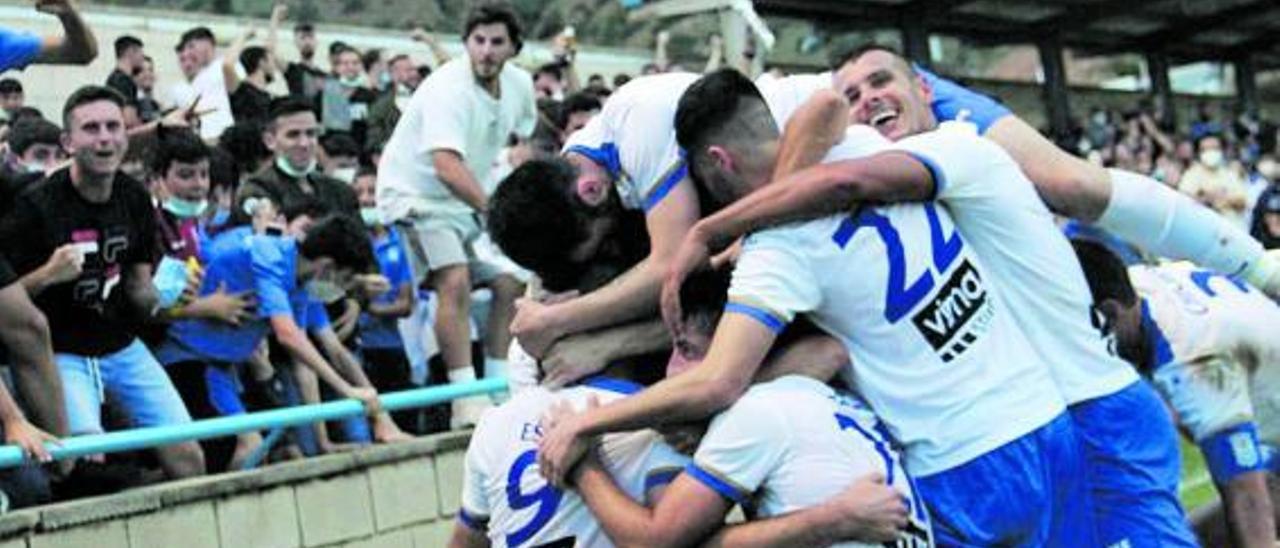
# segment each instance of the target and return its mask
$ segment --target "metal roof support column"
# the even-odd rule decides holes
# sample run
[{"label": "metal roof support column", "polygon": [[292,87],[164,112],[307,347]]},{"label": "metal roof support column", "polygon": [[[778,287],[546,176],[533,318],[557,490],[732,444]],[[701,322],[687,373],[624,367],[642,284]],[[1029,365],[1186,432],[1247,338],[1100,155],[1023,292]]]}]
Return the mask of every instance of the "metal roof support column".
[{"label": "metal roof support column", "polygon": [[909,60],[926,68],[931,68],[932,64],[931,53],[929,43],[929,33],[918,18],[902,17],[899,27],[902,36],[903,52]]},{"label": "metal roof support column", "polygon": [[1071,119],[1068,92],[1068,84],[1065,70],[1064,53],[1060,38],[1054,34],[1038,40],[1036,45],[1038,50],[1045,81],[1044,86],[1044,100],[1053,137],[1062,138],[1069,135],[1071,128]]},{"label": "metal roof support column", "polygon": [[1236,95],[1245,112],[1256,115],[1258,111],[1258,94],[1256,80],[1256,67],[1252,56],[1249,52],[1244,52],[1234,60]]},{"label": "metal roof support column", "polygon": [[1173,93],[1169,77],[1170,62],[1168,56],[1162,52],[1153,51],[1146,54],[1147,71],[1150,79],[1151,91],[1155,98],[1157,107],[1161,115],[1158,121],[1165,127],[1171,128],[1176,126],[1177,121],[1173,98]]}]

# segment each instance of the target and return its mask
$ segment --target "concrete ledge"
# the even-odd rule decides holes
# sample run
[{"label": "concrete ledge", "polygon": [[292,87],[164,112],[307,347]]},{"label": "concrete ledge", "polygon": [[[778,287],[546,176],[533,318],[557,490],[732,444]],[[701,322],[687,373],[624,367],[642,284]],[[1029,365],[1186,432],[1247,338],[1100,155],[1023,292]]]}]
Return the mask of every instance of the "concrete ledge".
[{"label": "concrete ledge", "polygon": [[411,546],[436,541],[452,527],[448,517],[456,512],[464,452],[471,432],[444,433],[395,445],[369,447],[358,451],[279,464],[252,471],[230,473],[161,484],[116,494],[35,508],[0,516],[0,547],[21,546],[32,548],[86,545],[137,548],[165,545],[192,548],[208,546],[235,547],[251,546],[308,547],[335,545],[378,546]]}]

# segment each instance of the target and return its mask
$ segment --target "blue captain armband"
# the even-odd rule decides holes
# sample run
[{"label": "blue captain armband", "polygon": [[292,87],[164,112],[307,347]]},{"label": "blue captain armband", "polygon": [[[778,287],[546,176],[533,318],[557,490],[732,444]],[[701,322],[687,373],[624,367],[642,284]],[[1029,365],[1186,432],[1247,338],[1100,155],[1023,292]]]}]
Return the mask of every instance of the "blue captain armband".
[{"label": "blue captain armband", "polygon": [[1224,485],[1236,477],[1250,472],[1267,470],[1269,465],[1267,454],[1259,442],[1256,427],[1253,422],[1246,422],[1213,435],[1199,442],[1200,447],[1215,484]]}]

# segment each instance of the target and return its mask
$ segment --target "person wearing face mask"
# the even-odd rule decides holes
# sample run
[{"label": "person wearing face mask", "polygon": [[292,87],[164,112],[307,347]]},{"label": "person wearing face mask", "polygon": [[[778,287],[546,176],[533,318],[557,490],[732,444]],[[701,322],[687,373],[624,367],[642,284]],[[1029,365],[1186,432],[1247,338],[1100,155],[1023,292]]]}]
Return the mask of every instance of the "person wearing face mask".
[{"label": "person wearing face mask", "polygon": [[319,161],[323,172],[327,175],[349,185],[353,183],[361,164],[359,146],[349,134],[342,132],[326,134],[320,141],[321,153]]},{"label": "person wearing face mask", "polygon": [[[302,98],[284,97],[273,101],[270,117],[263,131],[263,142],[273,155],[271,164],[253,174],[237,193],[255,193],[269,196],[284,211],[300,210],[305,201],[317,201],[323,213],[339,213],[359,220],[359,207],[355,194],[347,184],[321,172],[318,161],[318,142],[321,129],[309,102]],[[240,214],[233,208],[233,218]]]},{"label": "person wearing face mask", "polygon": [[60,143],[61,130],[54,124],[44,119],[26,118],[13,125],[9,134],[9,145],[4,162],[0,169],[0,217],[6,216],[16,197],[27,187],[43,178],[65,159],[66,155]]},{"label": "person wearing face mask", "polygon": [[1196,159],[1180,180],[1178,190],[1192,197],[1201,203],[1243,226],[1245,222],[1244,213],[1248,203],[1246,185],[1230,167],[1225,157],[1223,140],[1218,134],[1205,134],[1195,140]]},{"label": "person wearing face mask", "polygon": [[[255,294],[257,311],[232,324],[192,318],[175,323],[156,353],[195,417],[204,418],[241,414],[246,411],[236,388],[239,366],[250,359],[268,333],[274,335],[286,353],[296,362],[311,371],[340,396],[360,400],[371,415],[378,412],[377,392],[364,383],[340,374],[308,338],[307,332],[321,327],[313,323],[308,310],[311,300],[345,283],[353,274],[366,271],[373,266],[373,257],[362,227],[354,220],[342,215],[327,215],[310,224],[299,237],[256,234],[253,226],[247,225],[227,230],[210,241],[204,253],[209,262],[199,294],[204,297],[224,291]],[[203,441],[212,471],[229,470],[262,442],[260,436],[253,432],[230,439]]]},{"label": "person wearing face mask", "polygon": [[1265,154],[1259,164],[1259,172],[1271,182],[1259,197],[1253,210],[1251,230],[1251,235],[1262,243],[1266,249],[1275,249],[1280,248],[1280,183],[1276,182],[1280,175],[1280,171],[1277,167],[1274,158]]},{"label": "person wearing face mask", "polygon": [[391,58],[388,63],[389,72],[392,82],[391,89],[387,90],[370,108],[366,146],[380,148],[386,144],[418,85],[422,79],[412,58],[404,53]]},{"label": "person wearing face mask", "polygon": [[378,99],[377,92],[369,87],[359,51],[348,46],[340,49],[334,55],[334,73],[326,83],[322,95],[322,118],[326,130],[349,132],[359,145],[364,146],[370,105]]}]

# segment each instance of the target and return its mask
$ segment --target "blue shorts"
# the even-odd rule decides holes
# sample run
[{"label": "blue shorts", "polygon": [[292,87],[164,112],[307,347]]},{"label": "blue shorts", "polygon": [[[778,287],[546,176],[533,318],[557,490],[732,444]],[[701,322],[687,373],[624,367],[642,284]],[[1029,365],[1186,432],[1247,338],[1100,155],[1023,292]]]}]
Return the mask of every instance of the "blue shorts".
[{"label": "blue shorts", "polygon": [[1085,476],[1085,461],[1070,417],[1064,413],[1044,426],[962,465],[937,474],[917,478],[916,482],[932,518],[937,546],[1097,546],[1092,522],[1093,510]]},{"label": "blue shorts", "polygon": [[1116,393],[1072,405],[1069,410],[1075,422],[1089,466],[1090,488],[1094,501],[1099,538],[1104,546],[1120,544],[1134,548],[1147,547],[1198,546],[1177,495],[1180,476],[1180,457],[1177,434],[1172,420],[1159,395],[1144,381],[1139,381]]},{"label": "blue shorts", "polygon": [[127,415],[133,428],[190,423],[191,418],[181,398],[164,370],[141,341],[136,339],[123,349],[105,356],[95,357],[59,353],[54,355],[62,381],[70,433],[74,435],[102,433],[101,408],[106,397],[112,399]]},{"label": "blue shorts", "polygon": [[977,125],[980,134],[985,134],[994,123],[1004,117],[1013,114],[1009,109],[994,99],[990,97],[964,87],[954,82],[938,76],[916,65],[916,71],[921,75],[932,90],[933,98],[930,106],[938,122],[955,120],[962,118]]}]

